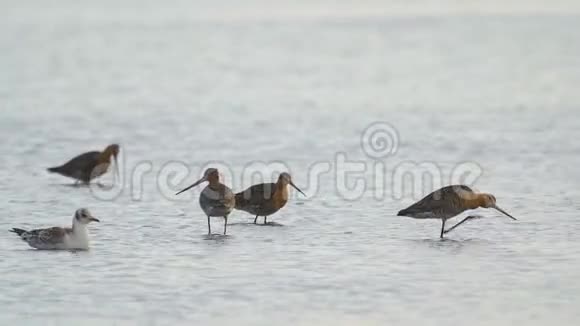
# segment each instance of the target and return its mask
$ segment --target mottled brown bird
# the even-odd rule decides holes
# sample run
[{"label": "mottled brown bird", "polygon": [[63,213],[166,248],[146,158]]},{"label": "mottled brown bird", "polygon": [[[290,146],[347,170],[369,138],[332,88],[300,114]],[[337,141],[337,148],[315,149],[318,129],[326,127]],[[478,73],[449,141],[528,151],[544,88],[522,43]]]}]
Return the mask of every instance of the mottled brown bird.
[{"label": "mottled brown bird", "polygon": [[283,171],[280,175],[276,183],[267,183],[254,185],[243,191],[238,193],[235,195],[236,201],[236,209],[245,211],[255,216],[254,223],[256,225],[258,216],[264,216],[264,224],[267,224],[267,217],[275,213],[287,203],[289,195],[287,186],[290,185],[303,195],[306,196],[292,181],[291,175]]},{"label": "mottled brown bird", "polygon": [[464,185],[452,185],[438,189],[416,203],[398,212],[398,216],[406,216],[419,219],[442,219],[442,224],[440,236],[442,239],[444,234],[449,232],[468,220],[477,218],[480,216],[469,216],[446,231],[445,226],[446,220],[454,217],[467,210],[479,208],[493,208],[504,214],[514,220],[516,219],[496,205],[496,199],[493,195],[484,193],[476,193],[471,189]]},{"label": "mottled brown bird", "polygon": [[203,177],[191,185],[176,193],[177,195],[207,181],[209,183],[203,190],[200,195],[199,200],[200,205],[207,217],[208,227],[208,235],[211,235],[211,230],[210,217],[224,217],[224,225],[223,234],[226,235],[227,223],[228,216],[234,208],[235,204],[235,197],[231,189],[220,182],[218,169],[213,168],[209,168],[205,170]]},{"label": "mottled brown bird", "polygon": [[93,151],[81,154],[77,156],[60,166],[53,167],[46,169],[52,173],[57,173],[76,180],[75,184],[81,183],[88,184],[94,179],[101,176],[107,172],[111,164],[111,157],[113,157],[115,161],[115,175],[119,176],[118,158],[117,160],[120,149],[119,144],[110,144],[101,152],[97,151]]}]

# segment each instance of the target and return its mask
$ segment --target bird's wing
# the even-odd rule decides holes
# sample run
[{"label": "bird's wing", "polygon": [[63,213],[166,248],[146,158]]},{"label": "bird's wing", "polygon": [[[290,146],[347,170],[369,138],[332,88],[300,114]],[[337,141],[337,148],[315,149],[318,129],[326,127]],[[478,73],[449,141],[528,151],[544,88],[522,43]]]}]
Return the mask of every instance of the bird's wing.
[{"label": "bird's wing", "polygon": [[224,207],[229,208],[233,208],[235,204],[235,195],[230,188],[222,184],[219,185],[219,190],[220,196],[219,201]]},{"label": "bird's wing", "polygon": [[214,208],[233,208],[235,199],[233,192],[226,186],[221,183],[217,189],[213,189],[209,187],[204,188],[200,197],[200,202],[203,202],[203,205]]},{"label": "bird's wing", "polygon": [[469,187],[465,185],[451,185],[443,188],[441,189],[446,189],[446,191],[453,191],[454,193],[465,192],[474,193],[474,191]]},{"label": "bird's wing", "polygon": [[272,198],[274,194],[276,187],[276,183],[266,183],[262,184],[257,184],[250,187],[243,191],[236,194],[235,197],[236,203],[236,207],[261,206],[264,201]]},{"label": "bird's wing", "polygon": [[63,242],[66,234],[71,232],[72,230],[60,227],[53,227],[49,228],[43,229],[38,229],[26,232],[21,235],[22,239],[28,242],[31,246],[36,247],[47,247],[58,244]]},{"label": "bird's wing", "polygon": [[473,190],[467,186],[463,185],[451,185],[439,189],[429,194],[425,197],[402,211],[400,212],[403,214],[414,214],[427,211],[438,211],[450,201],[457,202],[461,196],[467,193],[473,193]]},{"label": "bird's wing", "polygon": [[91,171],[97,164],[99,157],[101,153],[98,151],[90,151],[92,152],[87,152],[79,155],[73,158],[61,166],[62,169],[72,171]]}]

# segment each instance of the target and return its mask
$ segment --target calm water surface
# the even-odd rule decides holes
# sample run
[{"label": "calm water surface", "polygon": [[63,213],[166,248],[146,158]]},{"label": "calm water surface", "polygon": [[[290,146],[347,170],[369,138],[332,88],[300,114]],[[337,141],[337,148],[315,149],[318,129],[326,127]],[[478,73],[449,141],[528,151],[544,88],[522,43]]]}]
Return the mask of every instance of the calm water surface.
[{"label": "calm water surface", "polygon": [[[579,117],[580,101],[580,16],[455,16],[287,20],[279,21],[252,19],[231,22],[190,19],[167,20],[152,7],[145,19],[136,19],[127,8],[101,16],[84,10],[82,20],[64,8],[5,15],[0,30],[0,198],[0,273],[0,324],[109,325],[159,325],[226,324],[249,325],[390,324],[405,325],[579,325],[580,273],[580,141]],[[240,172],[253,161],[283,162],[309,197],[294,196],[284,209],[271,218],[282,227],[251,226],[253,217],[239,211],[232,214],[228,238],[205,239],[206,221],[197,203],[198,190],[177,198],[171,195],[178,187],[194,181],[209,160],[228,166],[232,174],[223,177],[236,191],[248,184]],[[440,223],[397,217],[396,212],[418,198],[410,183],[392,183],[389,177],[402,162],[438,164],[445,185],[455,166],[467,162],[484,173],[473,181],[475,189],[495,193],[500,205],[520,220],[513,222],[492,212],[480,212],[490,217],[466,225],[441,242],[437,237]],[[60,163],[83,151],[100,149],[112,141],[122,144],[124,191],[106,201],[87,188],[71,188],[69,180],[44,172],[46,167]],[[399,138],[397,152],[379,161],[386,166],[386,182],[374,185],[371,168],[362,176],[370,183],[358,199],[348,200],[337,186],[336,153],[371,166],[375,163],[361,148],[360,138],[366,126],[384,120],[396,128]],[[6,230],[12,227],[37,227],[69,224],[75,208],[87,206],[103,223],[91,225],[92,251],[78,253],[33,251]],[[191,168],[190,174],[165,178],[164,165],[179,161]],[[315,181],[309,177],[314,163],[328,163],[332,170]],[[137,180],[127,180],[136,166],[152,168]],[[213,228],[220,230],[223,222],[216,217]]]}]

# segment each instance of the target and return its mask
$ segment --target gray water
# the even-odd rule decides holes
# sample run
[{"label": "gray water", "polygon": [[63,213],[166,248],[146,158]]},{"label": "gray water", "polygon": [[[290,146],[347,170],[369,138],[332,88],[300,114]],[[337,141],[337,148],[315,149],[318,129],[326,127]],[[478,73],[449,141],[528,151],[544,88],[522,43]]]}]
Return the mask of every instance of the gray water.
[{"label": "gray water", "polygon": [[[138,11],[109,4],[101,8],[78,5],[37,9],[32,5],[4,4],[0,33],[0,198],[0,280],[0,325],[193,325],[296,325],[466,325],[576,325],[580,323],[580,242],[579,195],[580,15],[501,15],[439,14],[432,16],[394,15],[294,16],[277,19],[256,14],[230,20],[204,16],[183,2],[177,9],[150,4]],[[308,197],[293,194],[288,205],[270,219],[282,226],[254,226],[250,215],[237,211],[230,216],[229,236],[206,238],[206,221],[197,203],[200,188],[177,198],[172,193],[196,180],[206,165],[220,166],[226,184],[238,191],[252,182],[243,172],[258,162],[282,162]],[[395,213],[437,186],[463,180],[479,190],[494,193],[500,206],[518,218],[516,223],[491,211],[479,210],[486,217],[463,226],[439,241],[439,222],[397,217]],[[122,191],[70,187],[71,181],[44,171],[84,151],[101,149],[112,141],[122,144]],[[92,250],[78,253],[34,251],[7,230],[13,227],[33,228],[69,224],[75,208],[87,207],[103,222],[90,226]],[[376,160],[361,147],[361,134],[376,121],[390,123],[397,148]],[[355,196],[344,188],[336,160],[339,155],[364,164],[365,172],[346,179],[350,188],[361,174],[365,191]],[[441,178],[418,188],[393,176],[404,165],[417,173],[423,164],[436,164]],[[385,168],[384,182],[373,183],[376,164]],[[313,167],[327,163],[331,170],[314,179]],[[456,168],[467,167],[465,180],[451,178]],[[134,177],[135,169],[152,168],[140,178]],[[273,179],[269,166],[263,168],[265,181]],[[213,218],[214,230],[221,230],[222,219]],[[110,175],[101,182],[111,184]]]}]

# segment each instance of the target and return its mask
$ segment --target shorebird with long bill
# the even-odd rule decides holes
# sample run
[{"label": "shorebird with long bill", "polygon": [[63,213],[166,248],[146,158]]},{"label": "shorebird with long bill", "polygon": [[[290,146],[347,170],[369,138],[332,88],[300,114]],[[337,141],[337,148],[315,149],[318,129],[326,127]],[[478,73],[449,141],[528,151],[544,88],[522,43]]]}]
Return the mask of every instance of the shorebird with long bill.
[{"label": "shorebird with long bill", "polygon": [[208,182],[208,184],[201,193],[199,199],[199,204],[207,217],[208,229],[208,235],[211,235],[211,228],[210,217],[224,217],[224,223],[223,234],[226,235],[228,217],[235,205],[235,198],[234,194],[230,188],[220,182],[219,173],[217,169],[213,168],[209,168],[205,170],[203,177],[191,185],[176,193],[177,195],[194,187],[204,182]]},{"label": "shorebird with long bill", "polygon": [[102,151],[92,151],[81,154],[77,156],[60,166],[53,167],[46,169],[52,173],[57,173],[64,176],[72,178],[76,180],[75,184],[81,182],[84,184],[89,184],[92,180],[101,176],[107,172],[111,164],[111,157],[113,157],[115,164],[115,176],[119,177],[118,155],[120,150],[119,144],[110,144]]},{"label": "shorebird with long bill", "polygon": [[446,231],[445,226],[446,220],[453,218],[465,211],[480,208],[491,208],[496,210],[514,220],[517,220],[504,210],[497,206],[495,195],[484,193],[477,193],[467,186],[463,185],[452,185],[438,189],[416,203],[398,212],[398,216],[406,216],[418,219],[441,219],[442,223],[440,237],[441,239],[446,234],[465,222],[481,216],[468,216],[464,219]]},{"label": "shorebird with long bill", "polygon": [[81,208],[76,211],[74,215],[71,228],[55,227],[40,229],[36,229],[28,231],[20,228],[14,228],[10,231],[15,233],[24,241],[34,248],[44,250],[89,250],[89,241],[87,225],[92,222],[100,222],[98,218],[93,217],[87,208]]},{"label": "shorebird with long bill", "polygon": [[291,186],[303,195],[306,196],[293,182],[290,174],[284,172],[280,174],[276,183],[264,183],[254,185],[235,195],[236,203],[235,208],[249,213],[255,215],[254,224],[256,224],[259,216],[264,216],[264,224],[267,224],[267,217],[275,213],[286,205],[289,196],[288,185]]}]

